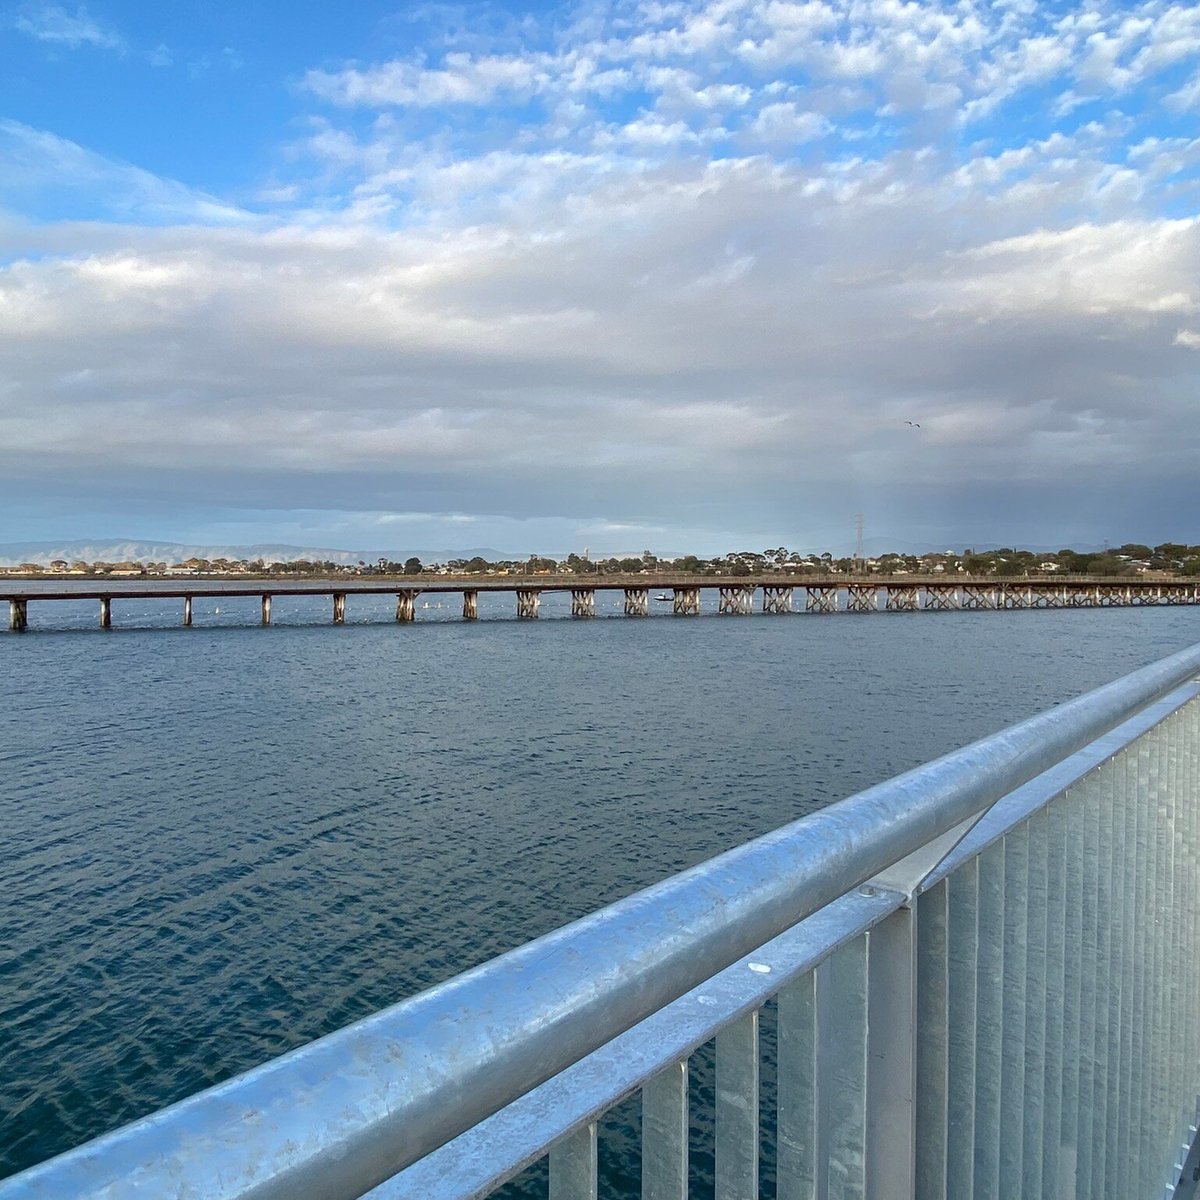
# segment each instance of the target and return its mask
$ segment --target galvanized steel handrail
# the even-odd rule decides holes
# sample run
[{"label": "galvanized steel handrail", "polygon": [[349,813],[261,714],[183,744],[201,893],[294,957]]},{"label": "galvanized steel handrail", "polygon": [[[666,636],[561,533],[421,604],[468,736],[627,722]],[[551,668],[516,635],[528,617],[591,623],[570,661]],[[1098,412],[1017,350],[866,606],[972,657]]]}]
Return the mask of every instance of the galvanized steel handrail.
[{"label": "galvanized steel handrail", "polygon": [[601,1046],[807,916],[950,831],[1200,672],[1200,646],[1194,647],[861,793],[645,890],[419,995],[0,1184],[0,1197],[91,1196],[351,1197],[360,1195]]}]

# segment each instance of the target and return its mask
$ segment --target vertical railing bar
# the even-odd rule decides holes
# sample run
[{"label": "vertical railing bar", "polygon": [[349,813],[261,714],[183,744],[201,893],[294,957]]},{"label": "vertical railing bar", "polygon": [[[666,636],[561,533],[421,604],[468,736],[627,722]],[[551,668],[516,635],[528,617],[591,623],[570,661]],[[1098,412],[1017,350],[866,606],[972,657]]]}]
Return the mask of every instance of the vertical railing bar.
[{"label": "vertical railing bar", "polygon": [[1020,1194],[1023,1179],[1024,1116],[1027,1100],[1025,1093],[1026,1003],[1028,948],[1027,942],[1029,903],[1029,827],[1026,821],[1005,835],[1001,1016],[1001,1083],[998,1157],[999,1195],[1006,1196]]},{"label": "vertical railing bar", "polygon": [[947,1190],[948,1078],[949,1004],[948,880],[943,879],[917,899],[917,928],[918,950],[917,991],[916,1194],[925,1200],[946,1200]]},{"label": "vertical railing bar", "polygon": [[872,928],[867,936],[867,1049],[865,1167],[865,1194],[876,1200],[913,1200],[915,1189],[915,1123],[917,1034],[916,983],[917,937],[916,914],[910,906],[902,906]]},{"label": "vertical railing bar", "polygon": [[778,996],[777,1171],[777,1200],[816,1200],[817,1163],[816,1140],[816,1010],[813,972],[809,971],[782,990]]},{"label": "vertical railing bar", "polygon": [[1024,1063],[1021,1195],[1037,1198],[1042,1189],[1045,1107],[1047,969],[1048,899],[1049,813],[1044,809],[1027,821],[1028,843],[1028,889],[1025,976],[1025,1046]]},{"label": "vertical railing bar", "polygon": [[584,1127],[569,1135],[550,1148],[549,1156],[549,1200],[597,1200],[597,1124],[591,1121]]},{"label": "vertical railing bar", "polygon": [[1134,1049],[1136,1010],[1136,924],[1137,916],[1136,891],[1139,868],[1138,831],[1137,752],[1126,749],[1117,761],[1122,827],[1122,877],[1121,926],[1122,930],[1120,1052],[1118,1102],[1115,1107],[1116,1127],[1110,1126],[1115,1163],[1110,1168],[1110,1176],[1116,1180],[1116,1191],[1121,1195],[1130,1195],[1135,1186],[1130,1153],[1130,1132],[1133,1123]]},{"label": "vertical railing bar", "polygon": [[947,1053],[948,1125],[947,1136],[946,1193],[949,1200],[972,1200],[974,1172],[975,1057],[977,1017],[979,859],[973,857],[948,876],[948,1014],[949,1024]]},{"label": "vertical railing bar", "polygon": [[1136,927],[1137,983],[1134,996],[1133,1084],[1130,1123],[1132,1137],[1130,1159],[1134,1171],[1133,1187],[1129,1194],[1149,1193],[1146,1146],[1151,1065],[1149,1009],[1152,997],[1150,973],[1152,963],[1151,948],[1154,854],[1154,811],[1151,795],[1153,781],[1151,747],[1147,737],[1142,737],[1136,745],[1136,781],[1133,799],[1138,809],[1138,872],[1136,892]]},{"label": "vertical railing bar", "polygon": [[1086,801],[1084,787],[1078,786],[1067,792],[1061,801],[1066,813],[1065,865],[1066,907],[1063,1006],[1062,1076],[1060,1096],[1061,1130],[1059,1144],[1059,1177],[1053,1195],[1060,1200],[1075,1196],[1077,1189],[1077,1132],[1079,1101],[1080,1057],[1080,1021],[1083,984],[1083,956],[1081,935],[1084,915],[1083,884]]},{"label": "vertical railing bar", "polygon": [[718,1033],[716,1039],[715,1200],[758,1200],[759,1088],[759,1013],[756,1009],[737,1019]]},{"label": "vertical railing bar", "polygon": [[1040,1194],[1047,1200],[1055,1200],[1060,1194],[1059,1164],[1062,1107],[1064,1012],[1067,1001],[1067,979],[1066,960],[1068,939],[1074,941],[1076,932],[1067,928],[1067,897],[1066,824],[1070,802],[1066,796],[1060,796],[1047,807],[1047,850],[1046,869],[1047,889],[1046,956],[1047,966],[1044,1002],[1045,1052],[1042,1171]]},{"label": "vertical railing bar", "polygon": [[642,1200],[687,1200],[688,1182],[688,1062],[680,1061],[663,1070],[644,1085],[642,1095]]},{"label": "vertical railing bar", "polygon": [[1140,1183],[1149,1195],[1158,1175],[1157,1138],[1154,1123],[1155,1082],[1158,1048],[1155,1014],[1157,989],[1155,985],[1155,945],[1158,916],[1158,812],[1159,762],[1153,733],[1143,738],[1145,758],[1141,801],[1147,821],[1146,862],[1146,890],[1143,934],[1145,947],[1143,976],[1144,996],[1143,1021],[1143,1077],[1140,1100],[1139,1147]]},{"label": "vertical railing bar", "polygon": [[1084,834],[1083,895],[1084,909],[1081,933],[1082,971],[1079,1056],[1079,1096],[1076,1137],[1077,1159],[1077,1200],[1091,1200],[1092,1109],[1095,1072],[1094,1049],[1096,1014],[1097,965],[1100,918],[1098,907],[1100,844],[1099,825],[1099,784],[1095,770],[1086,780],[1083,790],[1085,802],[1083,814]]},{"label": "vertical railing bar", "polygon": [[1166,832],[1164,931],[1164,974],[1160,982],[1164,995],[1164,1042],[1172,1051],[1165,1057],[1162,1088],[1164,1100],[1160,1118],[1162,1131],[1169,1142],[1169,1160],[1164,1165],[1163,1187],[1173,1186],[1176,1163],[1180,1160],[1179,1149],[1181,1139],[1179,1089],[1180,1044],[1175,1039],[1178,996],[1176,963],[1179,950],[1177,939],[1175,871],[1177,851],[1177,828],[1175,818],[1175,799],[1178,782],[1173,723],[1167,718],[1158,728],[1163,747],[1164,767],[1164,825]]},{"label": "vertical railing bar", "polygon": [[1115,988],[1112,970],[1113,907],[1115,770],[1111,760],[1097,772],[1097,927],[1095,1021],[1092,1045],[1093,1077],[1089,1136],[1091,1140],[1089,1193],[1100,1198],[1106,1195],[1105,1175],[1107,1160],[1105,1142],[1109,1093],[1108,1060],[1110,1002]]},{"label": "vertical railing bar", "polygon": [[[1184,813],[1185,876],[1182,883],[1186,919],[1183,961],[1186,967],[1184,975],[1186,996],[1193,997],[1200,995],[1200,930],[1197,919],[1197,909],[1200,902],[1200,885],[1198,831],[1200,827],[1200,705],[1194,700],[1180,711],[1181,736],[1183,740],[1186,775],[1183,795]],[[1187,1020],[1186,1061],[1193,1066],[1186,1090],[1200,1094],[1200,1013],[1197,1005],[1185,1005],[1183,1010]]]},{"label": "vertical railing bar", "polygon": [[1156,835],[1154,961],[1152,978],[1154,982],[1153,1083],[1151,1114],[1152,1127],[1153,1183],[1164,1190],[1174,1158],[1174,1147],[1168,1145],[1168,1117],[1167,1076],[1172,1049],[1167,1043],[1167,988],[1163,986],[1168,939],[1168,893],[1170,842],[1166,798],[1169,786],[1165,740],[1160,726],[1149,735],[1154,741],[1158,765],[1158,785],[1155,789]]},{"label": "vertical railing bar", "polygon": [[1170,864],[1168,890],[1167,1015],[1166,1041],[1172,1049],[1169,1059],[1169,1127],[1174,1133],[1168,1184],[1175,1184],[1174,1164],[1177,1150],[1182,1143],[1190,1112],[1184,1098],[1185,1082],[1185,1064],[1181,1051],[1183,1044],[1182,1012],[1185,1003],[1196,1003],[1196,997],[1184,997],[1180,975],[1184,956],[1188,951],[1182,940],[1182,925],[1180,881],[1182,858],[1180,807],[1182,779],[1181,774],[1178,714],[1174,714],[1163,723],[1168,763],[1168,840]]},{"label": "vertical railing bar", "polygon": [[980,1200],[996,1200],[999,1195],[999,1158],[1001,1135],[1001,1102],[1003,993],[1004,886],[1005,842],[1001,840],[979,855],[978,970],[976,1032],[975,1127],[975,1196]]},{"label": "vertical railing bar", "polygon": [[861,936],[841,947],[818,968],[816,980],[818,1047],[817,1104],[819,1158],[817,1200],[861,1200],[865,1193],[867,1050],[867,937]]}]

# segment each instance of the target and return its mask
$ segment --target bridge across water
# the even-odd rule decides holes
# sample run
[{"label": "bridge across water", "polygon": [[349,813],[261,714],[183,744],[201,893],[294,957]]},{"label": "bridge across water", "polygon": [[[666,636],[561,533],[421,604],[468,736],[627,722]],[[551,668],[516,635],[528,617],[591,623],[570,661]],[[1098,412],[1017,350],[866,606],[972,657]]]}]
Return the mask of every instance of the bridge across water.
[{"label": "bridge across water", "polygon": [[1152,580],[1035,577],[997,580],[980,578],[789,576],[773,573],[761,576],[721,577],[686,575],[477,577],[450,576],[331,578],[294,580],[197,577],[182,579],[123,580],[103,579],[0,579],[0,602],[8,600],[10,630],[26,630],[30,602],[98,601],[100,626],[112,627],[114,601],[157,599],[182,600],[182,624],[190,627],[196,598],[259,597],[262,625],[270,625],[274,596],[321,596],[330,598],[333,624],[344,624],[349,596],[396,595],[395,621],[405,623],[415,621],[419,595],[461,594],[463,620],[478,619],[480,593],[511,593],[518,619],[537,619],[543,594],[570,592],[572,617],[595,617],[597,593],[623,593],[626,617],[648,616],[652,602],[670,603],[673,615],[699,615],[703,590],[717,591],[717,612],[723,615],[749,615],[758,607],[762,613],[777,615],[801,612],[814,614],[1099,607],[1200,604],[1200,579]]}]

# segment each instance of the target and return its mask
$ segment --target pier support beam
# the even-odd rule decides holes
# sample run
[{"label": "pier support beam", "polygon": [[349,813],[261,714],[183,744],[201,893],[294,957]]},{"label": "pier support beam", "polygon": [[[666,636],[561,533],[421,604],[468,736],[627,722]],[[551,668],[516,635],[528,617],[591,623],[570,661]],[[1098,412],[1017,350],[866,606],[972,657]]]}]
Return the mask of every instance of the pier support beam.
[{"label": "pier support beam", "polygon": [[624,611],[626,616],[649,616],[649,594],[647,588],[625,588],[624,593]]},{"label": "pier support beam", "polygon": [[962,598],[961,607],[965,610],[993,610],[997,608],[997,600],[996,589],[991,585],[963,584],[962,589]]},{"label": "pier support beam", "polygon": [[1003,609],[1024,609],[1034,607],[1034,601],[1033,590],[1028,587],[1018,587],[1007,585],[1000,585],[998,605]]},{"label": "pier support beam", "polygon": [[805,611],[816,613],[838,613],[838,588],[833,586],[809,586],[806,590],[806,596]]},{"label": "pier support beam", "polygon": [[478,620],[478,590],[465,590],[463,593],[463,607],[462,614],[464,620]]},{"label": "pier support beam", "polygon": [[101,628],[107,629],[111,628],[111,597],[105,596],[100,598],[100,622]]},{"label": "pier support beam", "polygon": [[876,585],[851,584],[847,585],[847,611],[853,613],[868,613],[878,611],[878,602],[877,589]]},{"label": "pier support beam", "polygon": [[673,588],[673,614],[678,615],[698,615],[700,611],[700,589],[696,587]]},{"label": "pier support beam", "polygon": [[9,600],[10,608],[10,630],[17,632],[24,631],[27,627],[27,600],[23,598],[14,598]]},{"label": "pier support beam", "polygon": [[272,597],[269,593],[261,595],[261,623],[264,627],[271,625]]},{"label": "pier support beam", "polygon": [[333,624],[344,624],[345,620],[346,594],[342,592],[335,592],[333,595]]},{"label": "pier support beam", "polygon": [[754,587],[736,586],[734,587],[720,587],[719,592],[719,614],[748,615],[753,609]]},{"label": "pier support beam", "polygon": [[415,619],[415,601],[420,592],[410,589],[406,589],[397,592],[396,615],[396,621],[400,623],[412,623]]},{"label": "pier support beam", "polygon": [[538,619],[540,608],[540,591],[535,589],[518,589],[516,594],[517,602],[517,618],[522,619]]},{"label": "pier support beam", "polygon": [[183,624],[186,627],[191,627],[193,623],[193,598],[189,596],[184,597]]},{"label": "pier support beam", "polygon": [[924,610],[929,611],[951,611],[960,609],[958,589],[957,585],[935,585],[926,587],[924,598]]},{"label": "pier support beam", "polygon": [[762,610],[764,614],[783,614],[792,612],[793,587],[777,587],[765,586],[763,589]]},{"label": "pier support beam", "polygon": [[919,610],[918,597],[918,588],[914,586],[897,586],[891,585],[886,588],[885,595],[885,610],[897,612],[915,612]]},{"label": "pier support beam", "polygon": [[595,588],[571,588],[571,616],[579,618],[590,618],[595,616]]}]

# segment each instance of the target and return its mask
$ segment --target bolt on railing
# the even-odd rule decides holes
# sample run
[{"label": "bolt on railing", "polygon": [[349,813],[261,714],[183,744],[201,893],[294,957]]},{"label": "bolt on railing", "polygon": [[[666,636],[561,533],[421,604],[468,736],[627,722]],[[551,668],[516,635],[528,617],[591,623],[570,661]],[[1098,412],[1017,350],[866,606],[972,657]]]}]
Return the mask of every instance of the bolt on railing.
[{"label": "bolt on railing", "polygon": [[[688,1194],[688,1058],[715,1037],[715,1184],[717,1200],[756,1199],[763,1127],[773,1139],[778,1199],[1170,1196],[1194,1133],[1200,1089],[1200,699],[1200,647],[1192,648],[731,851],[321,1040],[0,1184],[0,1198],[55,1196],[456,1198],[482,1196],[548,1154],[551,1200],[589,1200],[597,1195],[597,1120],[640,1088],[643,1106],[642,1195],[648,1200],[680,1200]],[[759,1010],[773,1000],[778,1023],[776,1104],[761,1112]]]}]

